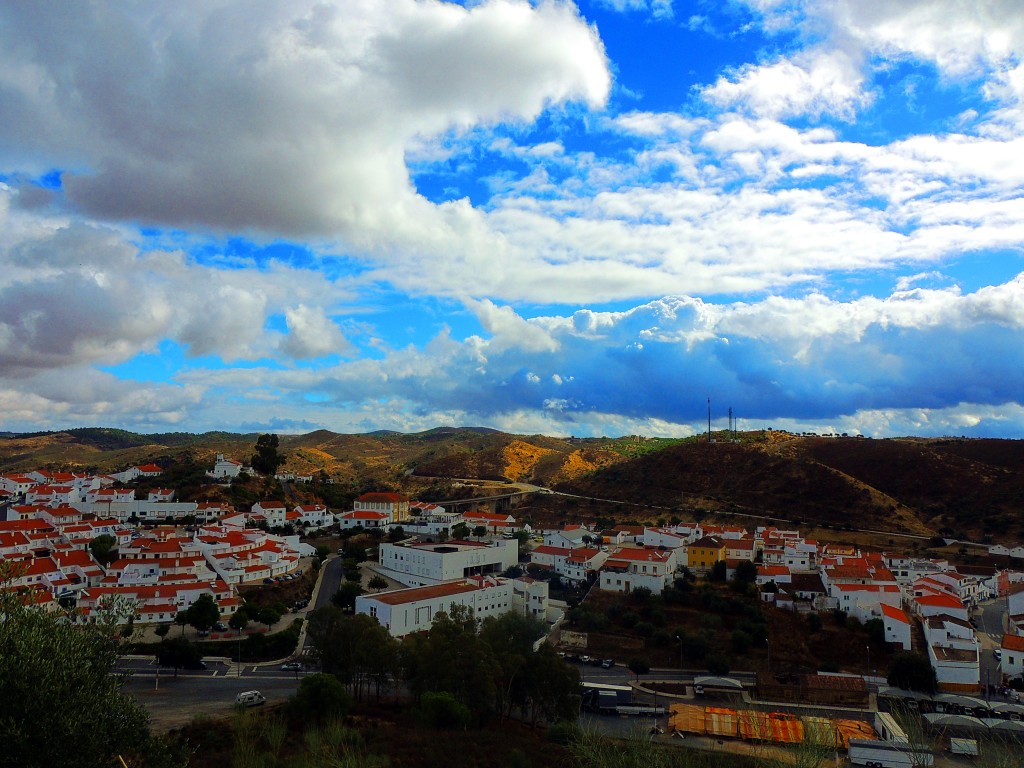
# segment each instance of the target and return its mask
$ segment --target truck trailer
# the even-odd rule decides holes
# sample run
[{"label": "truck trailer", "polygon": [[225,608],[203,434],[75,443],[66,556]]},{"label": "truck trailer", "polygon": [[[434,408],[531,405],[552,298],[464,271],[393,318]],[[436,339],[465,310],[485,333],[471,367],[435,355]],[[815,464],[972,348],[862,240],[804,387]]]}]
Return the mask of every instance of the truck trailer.
[{"label": "truck trailer", "polygon": [[869,768],[917,768],[934,765],[934,756],[931,751],[923,748],[897,744],[890,742],[874,740],[850,739],[849,746],[849,757],[851,764],[865,766]]}]

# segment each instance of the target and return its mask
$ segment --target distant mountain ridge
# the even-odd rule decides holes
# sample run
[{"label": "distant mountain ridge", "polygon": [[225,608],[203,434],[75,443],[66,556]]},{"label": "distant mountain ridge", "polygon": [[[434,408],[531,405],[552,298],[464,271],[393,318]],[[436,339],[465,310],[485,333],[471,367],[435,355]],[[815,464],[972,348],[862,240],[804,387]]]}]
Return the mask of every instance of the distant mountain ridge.
[{"label": "distant mountain ridge", "polygon": [[[301,435],[281,435],[281,450],[288,454],[285,469],[304,475],[324,472],[356,488],[369,482],[412,492],[428,483],[464,478],[522,481],[588,497],[616,499],[667,510],[682,517],[695,511],[773,516],[806,524],[845,525],[979,540],[986,536],[1014,542],[1024,541],[1024,441],[902,438],[883,440],[809,437],[774,431],[742,433],[737,443],[723,438],[709,444],[704,438],[660,439],[631,436],[616,438],[566,438],[507,434],[488,428],[441,427],[414,434],[383,431],[365,434],[342,434],[321,430]],[[112,471],[140,463],[212,463],[217,452],[247,462],[258,435],[220,432],[143,434],[99,427],[0,436],[0,471],[48,468]]]}]

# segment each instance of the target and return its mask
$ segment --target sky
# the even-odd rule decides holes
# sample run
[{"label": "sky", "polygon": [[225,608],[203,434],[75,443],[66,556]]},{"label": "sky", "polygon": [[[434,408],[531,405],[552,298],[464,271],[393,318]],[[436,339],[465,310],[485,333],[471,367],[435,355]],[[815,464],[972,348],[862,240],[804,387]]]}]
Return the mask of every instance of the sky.
[{"label": "sky", "polygon": [[31,431],[102,425],[138,431],[414,432],[440,426],[484,426],[518,434],[687,436],[707,427],[724,428],[731,407],[741,428],[900,436],[1024,437],[1024,17],[1017,0],[489,0],[459,3],[422,0],[185,0],[167,3],[12,1],[0,4],[0,430]]}]

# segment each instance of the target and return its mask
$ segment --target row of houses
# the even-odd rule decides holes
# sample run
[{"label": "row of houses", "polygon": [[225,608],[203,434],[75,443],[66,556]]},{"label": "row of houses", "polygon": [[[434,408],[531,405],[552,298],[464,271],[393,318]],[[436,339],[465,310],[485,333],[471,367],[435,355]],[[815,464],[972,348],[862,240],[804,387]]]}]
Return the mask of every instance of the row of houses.
[{"label": "row of houses", "polygon": [[[294,537],[276,536],[257,529],[228,525],[205,526],[190,534],[173,527],[158,528],[143,535],[112,520],[86,520],[74,523],[52,523],[42,518],[0,522],[0,558],[9,576],[5,588],[30,592],[34,603],[56,610],[58,600],[73,599],[82,617],[89,619],[98,607],[112,600],[130,601],[135,608],[134,619],[142,622],[170,620],[166,606],[173,603],[177,611],[187,609],[202,593],[214,596],[223,615],[231,615],[238,603],[233,589],[238,585],[280,577],[298,570],[301,557],[313,554],[312,549]],[[94,558],[88,543],[98,535],[110,534],[116,542],[118,558],[105,567]]]}]

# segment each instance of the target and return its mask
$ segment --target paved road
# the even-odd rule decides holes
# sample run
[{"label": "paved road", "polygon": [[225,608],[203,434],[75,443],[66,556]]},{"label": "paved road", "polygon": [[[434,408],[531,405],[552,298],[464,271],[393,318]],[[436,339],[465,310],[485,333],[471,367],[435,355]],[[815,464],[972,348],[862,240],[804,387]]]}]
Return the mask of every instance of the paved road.
[{"label": "paved road", "polygon": [[260,690],[271,704],[283,702],[295,692],[298,684],[295,674],[262,670],[253,676],[254,667],[245,667],[240,678],[221,670],[208,670],[204,672],[180,672],[177,679],[162,673],[158,679],[151,673],[134,674],[121,688],[148,710],[157,729],[177,728],[188,723],[196,716],[221,717],[231,714],[237,693],[254,689]]},{"label": "paved road", "polygon": [[997,599],[980,605],[981,610],[974,616],[978,626],[977,634],[981,645],[980,672],[980,681],[983,686],[987,684],[1000,685],[1002,674],[999,663],[993,655],[992,649],[999,646],[1002,638],[1004,625],[1005,601]]}]

